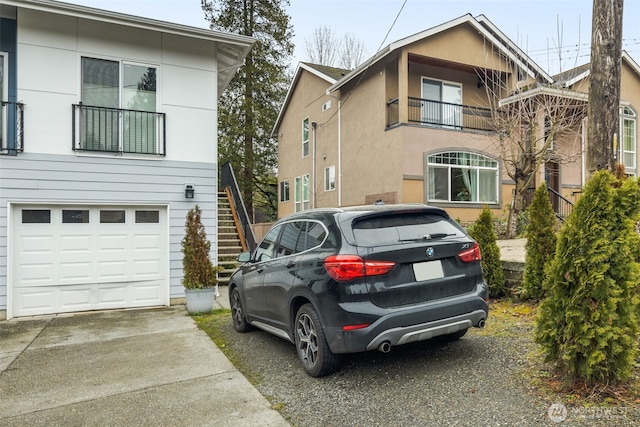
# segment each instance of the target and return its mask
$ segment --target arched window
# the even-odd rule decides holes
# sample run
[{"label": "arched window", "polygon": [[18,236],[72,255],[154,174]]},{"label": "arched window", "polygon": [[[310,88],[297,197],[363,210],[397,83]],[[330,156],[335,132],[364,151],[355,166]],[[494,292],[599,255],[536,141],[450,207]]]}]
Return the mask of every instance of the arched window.
[{"label": "arched window", "polygon": [[427,197],[428,201],[441,202],[482,203],[497,203],[499,184],[498,161],[483,155],[467,152],[445,152],[429,155],[427,159],[427,176],[428,180]]},{"label": "arched window", "polygon": [[619,147],[618,160],[619,163],[623,163],[627,174],[634,176],[636,176],[636,162],[637,140],[636,114],[630,107],[626,106],[622,108],[620,117],[621,125],[620,135],[621,135]]}]

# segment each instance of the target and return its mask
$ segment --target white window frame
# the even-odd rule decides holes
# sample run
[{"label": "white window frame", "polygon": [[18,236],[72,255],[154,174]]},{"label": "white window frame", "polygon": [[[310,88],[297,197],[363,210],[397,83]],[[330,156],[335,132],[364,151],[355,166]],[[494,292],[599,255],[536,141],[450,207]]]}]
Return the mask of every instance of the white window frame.
[{"label": "white window frame", "polygon": [[294,212],[299,212],[305,210],[310,209],[309,194],[310,196],[309,187],[309,174],[305,174],[300,176],[295,177],[294,182]]},{"label": "white window frame", "polygon": [[[637,142],[638,138],[637,115],[635,111],[629,106],[623,106],[620,111],[620,137],[618,155],[618,163],[624,164],[626,174],[632,176],[636,176],[637,172],[636,166],[637,160]],[[633,133],[634,131],[632,146],[633,146],[631,150],[627,150],[625,144],[627,135],[625,133],[626,128],[624,122],[628,122],[632,123]],[[625,163],[625,157],[628,156],[633,159],[633,164],[631,165]]]},{"label": "white window frame", "polygon": [[[289,178],[284,180],[280,181],[280,185],[279,188],[280,194],[279,201],[282,202],[288,202],[290,199],[290,182]],[[286,187],[286,195],[284,191],[284,190]]]},{"label": "white window frame", "polygon": [[324,173],[324,188],[326,192],[330,191],[334,191],[336,187],[335,170],[335,166],[332,165],[325,168]]},{"label": "white window frame", "polygon": [[[436,126],[440,126],[450,128],[461,128],[463,123],[462,111],[463,99],[463,83],[438,79],[426,76],[422,76],[420,89],[421,91],[421,99],[437,102],[440,102],[440,111],[438,111],[438,120],[435,120],[436,123],[428,123],[429,125]],[[439,83],[440,87],[439,100],[432,100],[427,98],[424,92],[424,87],[425,81]],[[459,89],[460,96],[460,100],[458,104],[443,100],[443,90],[444,86],[455,87]],[[429,122],[429,113],[426,107],[426,103],[423,102],[421,116],[423,121]],[[455,107],[448,104],[460,105],[459,107]]]},{"label": "white window frame", "polygon": [[[483,203],[494,204],[499,203],[500,193],[500,177],[499,162],[495,159],[486,155],[472,152],[460,151],[442,151],[426,155],[427,183],[427,200],[430,202],[448,202],[464,204],[474,204]],[[467,171],[475,175],[476,189],[468,189],[469,192],[468,201],[463,196],[454,198],[452,195],[452,169]],[[431,187],[435,185],[435,169],[447,170],[447,185],[446,192],[447,198],[435,198]],[[480,187],[482,180],[480,175],[481,171],[492,171],[495,175],[494,189],[487,189],[495,193],[495,200],[483,200],[480,194],[486,194],[488,191],[482,191]],[[439,156],[448,157],[455,154],[456,156],[460,154],[470,156],[469,160],[476,164],[467,165],[455,163],[455,164],[445,162],[439,163],[434,160]],[[477,163],[494,163],[492,166],[480,165]]]},{"label": "white window frame", "polygon": [[308,116],[302,120],[301,127],[301,131],[302,157],[304,158],[309,156],[309,139],[310,121]]}]

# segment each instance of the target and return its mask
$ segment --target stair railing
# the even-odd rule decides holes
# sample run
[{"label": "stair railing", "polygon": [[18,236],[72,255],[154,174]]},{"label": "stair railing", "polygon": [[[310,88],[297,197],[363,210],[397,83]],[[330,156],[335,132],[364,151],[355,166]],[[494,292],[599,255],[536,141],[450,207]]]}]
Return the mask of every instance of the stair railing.
[{"label": "stair railing", "polygon": [[230,197],[230,202],[232,206],[232,212],[234,212],[234,221],[238,221],[242,232],[240,237],[243,248],[247,248],[252,252],[257,246],[256,239],[241,195],[233,169],[230,162],[225,162],[221,167],[221,186]]}]

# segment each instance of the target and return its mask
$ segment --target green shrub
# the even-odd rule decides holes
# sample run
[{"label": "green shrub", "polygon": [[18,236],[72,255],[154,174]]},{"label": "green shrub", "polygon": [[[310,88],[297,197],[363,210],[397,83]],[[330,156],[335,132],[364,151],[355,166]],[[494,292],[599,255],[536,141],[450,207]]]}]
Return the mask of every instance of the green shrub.
[{"label": "green shrub", "polygon": [[636,180],[617,181],[607,170],[594,174],[560,232],[555,256],[546,271],[547,275],[543,285],[546,297],[540,305],[536,328],[536,341],[542,346],[548,361],[555,362],[567,377],[593,385],[626,380],[631,375],[638,346],[638,300],[637,289],[640,272],[636,263],[637,239],[633,226],[639,207],[640,189]]},{"label": "green shrub", "polygon": [[524,235],[527,239],[525,265],[523,280],[520,296],[524,299],[540,300],[543,296],[543,282],[545,277],[544,268],[554,256],[556,247],[556,235],[555,231],[556,219],[549,197],[545,183],[535,190],[531,204],[527,210],[529,221]]},{"label": "green shrub", "polygon": [[506,296],[508,292],[505,281],[504,273],[500,258],[500,250],[496,242],[496,235],[494,229],[490,210],[485,206],[477,221],[469,228],[469,234],[478,242],[482,257],[482,266],[484,277],[489,286],[489,292],[492,297],[499,297]]},{"label": "green shrub", "polygon": [[213,266],[210,257],[210,243],[207,238],[204,225],[201,220],[201,210],[197,204],[196,206],[188,211],[185,227],[185,235],[181,242],[183,254],[183,274],[182,283],[185,289],[198,289],[214,287],[218,281],[217,276],[218,268]]}]

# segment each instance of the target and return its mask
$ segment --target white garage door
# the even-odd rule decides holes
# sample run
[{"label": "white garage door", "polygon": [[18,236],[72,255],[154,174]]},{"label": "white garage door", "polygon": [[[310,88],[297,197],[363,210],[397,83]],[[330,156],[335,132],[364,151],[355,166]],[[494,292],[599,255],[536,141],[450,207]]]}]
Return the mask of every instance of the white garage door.
[{"label": "white garage door", "polygon": [[22,316],[92,310],[167,305],[169,296],[167,272],[168,243],[167,207],[131,206],[39,206],[16,205],[12,207],[12,232],[10,242],[12,261],[11,299],[13,316]]}]

